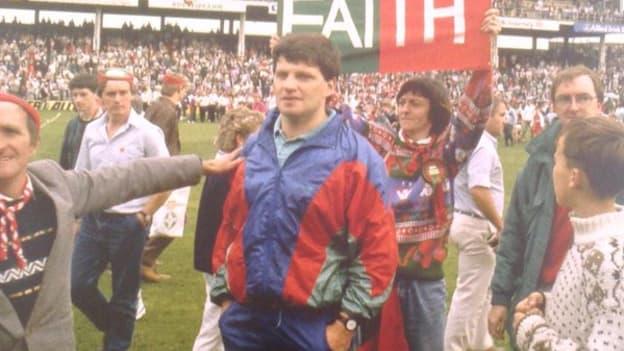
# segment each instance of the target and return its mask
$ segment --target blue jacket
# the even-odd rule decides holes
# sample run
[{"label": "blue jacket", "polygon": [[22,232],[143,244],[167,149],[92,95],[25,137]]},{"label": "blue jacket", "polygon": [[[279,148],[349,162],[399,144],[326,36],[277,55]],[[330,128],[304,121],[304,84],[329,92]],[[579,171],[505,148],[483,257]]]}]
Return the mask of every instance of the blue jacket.
[{"label": "blue jacket", "polygon": [[332,118],[320,132],[306,140],[303,145],[288,157],[281,168],[278,163],[274,140],[273,127],[280,112],[271,111],[258,135],[250,138],[243,151],[246,162],[235,172],[224,208],[223,221],[219,230],[213,261],[216,277],[210,296],[217,303],[226,298],[233,298],[240,303],[260,304],[274,303],[315,308],[336,307],[363,318],[372,318],[388,297],[398,262],[393,217],[384,188],[386,174],[383,162],[367,141],[347,126],[341,118]]}]

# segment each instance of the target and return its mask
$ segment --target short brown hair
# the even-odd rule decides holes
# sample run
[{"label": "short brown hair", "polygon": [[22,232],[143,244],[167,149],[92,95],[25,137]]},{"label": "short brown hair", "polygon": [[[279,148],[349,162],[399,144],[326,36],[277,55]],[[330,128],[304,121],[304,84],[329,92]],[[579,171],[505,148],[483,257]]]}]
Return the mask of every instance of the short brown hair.
[{"label": "short brown hair", "polygon": [[624,190],[624,125],[604,117],[591,117],[587,118],[574,118],[562,129],[560,137],[564,137],[563,154],[571,166],[581,169],[586,174],[592,190],[599,198],[615,197]]},{"label": "short brown hair", "polygon": [[264,117],[262,113],[244,108],[236,108],[227,112],[221,119],[219,127],[219,132],[217,136],[216,143],[219,150],[227,152],[233,151],[236,147],[236,136],[239,135],[245,139],[251,134],[256,131],[263,121]]},{"label": "short brown hair", "polygon": [[317,33],[290,33],[281,38],[273,51],[273,67],[274,69],[280,57],[284,58],[288,61],[294,63],[303,63],[318,67],[326,81],[337,78],[341,70],[340,52],[331,42],[331,41],[322,35]]},{"label": "short brown hair", "polygon": [[580,76],[586,75],[592,80],[597,99],[599,103],[602,103],[604,99],[604,87],[602,81],[596,72],[587,67],[583,65],[577,65],[575,66],[569,67],[559,71],[553,80],[551,90],[551,102],[554,103],[555,99],[556,90],[562,83],[571,81]]},{"label": "short brown hair", "polygon": [[397,104],[401,97],[409,92],[426,98],[430,104],[430,109],[428,117],[431,124],[431,133],[435,135],[440,135],[449,124],[451,118],[452,108],[448,93],[444,86],[436,80],[424,77],[419,77],[408,80],[402,84],[396,97]]},{"label": "short brown hair", "polygon": [[77,75],[70,81],[69,86],[70,91],[74,89],[89,89],[92,93],[96,93],[98,84],[97,81],[96,76],[91,74],[82,73]]}]

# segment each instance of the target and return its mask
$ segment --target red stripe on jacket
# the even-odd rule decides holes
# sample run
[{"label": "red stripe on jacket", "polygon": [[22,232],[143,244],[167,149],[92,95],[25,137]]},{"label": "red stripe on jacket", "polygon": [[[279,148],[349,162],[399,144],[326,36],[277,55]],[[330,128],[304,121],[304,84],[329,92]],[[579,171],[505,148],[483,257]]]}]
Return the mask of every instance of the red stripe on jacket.
[{"label": "red stripe on jacket", "polygon": [[[375,296],[383,293],[392,280],[398,259],[396,240],[381,240],[386,237],[394,238],[394,234],[386,232],[394,228],[392,210],[385,206],[378,190],[368,181],[366,165],[358,162],[345,162],[338,166],[319,189],[310,203],[301,221],[296,245],[284,283],[283,295],[286,300],[298,304],[306,304],[315,287],[319,275],[326,260],[327,249],[335,235],[341,234],[345,226],[349,234],[354,236],[361,246],[359,252],[364,252],[360,259],[372,284],[371,295]],[[344,189],[350,189],[352,193],[345,193]]]}]

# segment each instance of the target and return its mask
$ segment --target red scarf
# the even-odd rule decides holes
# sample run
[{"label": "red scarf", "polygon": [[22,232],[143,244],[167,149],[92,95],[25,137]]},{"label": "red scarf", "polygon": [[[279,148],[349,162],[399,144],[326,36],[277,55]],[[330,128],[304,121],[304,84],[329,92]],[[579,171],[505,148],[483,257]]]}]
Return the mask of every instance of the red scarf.
[{"label": "red scarf", "polygon": [[16,258],[17,266],[21,269],[25,269],[27,262],[24,256],[18,231],[18,226],[16,216],[17,211],[21,210],[28,203],[32,196],[32,188],[29,182],[25,187],[21,198],[15,201],[8,202],[4,199],[0,199],[0,262],[5,261],[8,256],[8,248],[10,246]]}]

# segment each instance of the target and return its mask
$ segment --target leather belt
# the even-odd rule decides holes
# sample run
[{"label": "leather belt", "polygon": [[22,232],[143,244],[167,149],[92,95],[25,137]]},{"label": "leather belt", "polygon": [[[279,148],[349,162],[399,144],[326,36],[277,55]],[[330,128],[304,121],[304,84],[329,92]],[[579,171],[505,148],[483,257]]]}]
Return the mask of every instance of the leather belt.
[{"label": "leather belt", "polygon": [[454,212],[464,215],[479,219],[486,220],[487,220],[485,217],[470,211],[465,211],[458,209],[454,209]]}]

